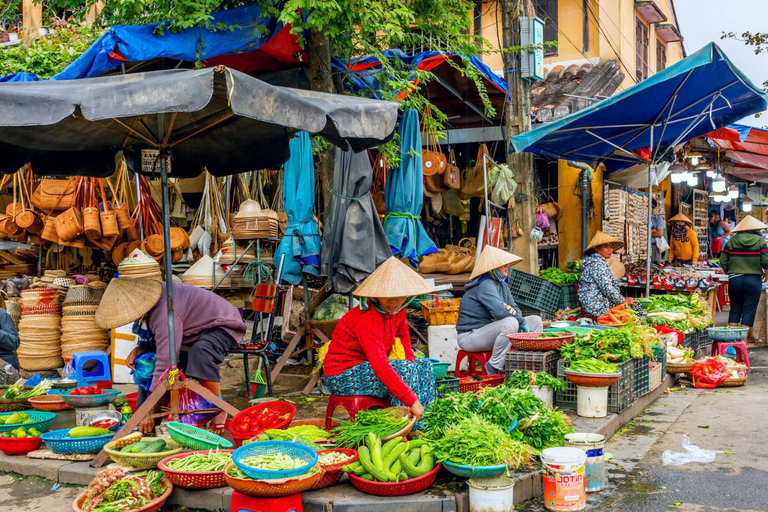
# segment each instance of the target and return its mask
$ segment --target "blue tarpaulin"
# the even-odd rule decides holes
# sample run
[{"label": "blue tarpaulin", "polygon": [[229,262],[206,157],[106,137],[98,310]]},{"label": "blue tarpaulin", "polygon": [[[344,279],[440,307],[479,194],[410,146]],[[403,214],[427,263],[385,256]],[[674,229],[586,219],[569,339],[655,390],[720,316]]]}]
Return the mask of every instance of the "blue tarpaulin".
[{"label": "blue tarpaulin", "polygon": [[281,255],[285,255],[282,278],[295,285],[301,283],[302,273],[317,275],[320,263],[320,239],[317,224],[314,220],[314,194],[315,186],[312,147],[309,135],[306,131],[301,131],[290,141],[290,158],[284,165],[283,201],[288,220],[286,232],[277,249],[273,259],[278,265]]},{"label": "blue tarpaulin", "polygon": [[399,127],[401,160],[399,168],[391,170],[387,176],[385,195],[385,201],[387,212],[384,223],[384,227],[393,255],[403,258],[408,258],[414,267],[418,265],[418,257],[437,252],[436,246],[428,236],[420,220],[423,198],[422,145],[417,112],[413,109],[406,109],[403,113]]},{"label": "blue tarpaulin", "polygon": [[[258,71],[270,71],[294,66],[305,60],[294,36],[290,35],[287,27],[266,14],[256,4],[219,12],[212,14],[211,26],[227,25],[232,30],[210,30],[197,27],[189,28],[176,33],[163,29],[161,37],[154,34],[168,22],[160,22],[147,25],[113,26],[109,28],[89,49],[57,75],[53,76],[51,80],[67,80],[99,76],[121,65],[161,58],[191,62],[201,61],[225,55],[244,54],[261,50],[243,69],[225,60],[221,64],[249,73],[248,64],[256,66]],[[17,74],[0,79],[0,81],[29,81],[30,77],[14,78]],[[206,65],[214,65],[218,63],[209,61]]]},{"label": "blue tarpaulin", "polygon": [[[737,69],[717,45],[712,42],[699,51],[618,94],[561,119],[512,138],[510,143],[516,152],[528,152],[595,165],[604,162],[609,171],[625,168],[640,161],[657,161],[673,146],[703,135],[765,109],[768,105],[768,97]],[[633,152],[651,147],[651,158],[640,158]]]}]

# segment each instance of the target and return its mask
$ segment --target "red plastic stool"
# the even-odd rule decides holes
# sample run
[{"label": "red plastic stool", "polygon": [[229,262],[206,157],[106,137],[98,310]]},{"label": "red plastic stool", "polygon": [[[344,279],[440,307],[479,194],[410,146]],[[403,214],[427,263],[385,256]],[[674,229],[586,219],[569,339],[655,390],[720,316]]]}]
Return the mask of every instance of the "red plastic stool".
[{"label": "red plastic stool", "polygon": [[736,362],[746,365],[749,371],[751,370],[748,355],[746,343],[743,341],[714,341],[712,347],[711,352],[711,356],[715,356],[720,355],[725,356],[729,347],[733,347],[736,352]]},{"label": "red plastic stool", "polygon": [[341,407],[346,410],[350,417],[351,421],[354,421],[358,411],[365,410],[375,407],[384,408],[390,407],[390,400],[376,397],[352,395],[348,396],[330,394],[326,411],[326,418],[325,420],[326,430],[330,430],[332,422],[332,417],[334,412],[337,407]]},{"label": "red plastic stool", "polygon": [[234,491],[233,490],[231,502],[231,512],[302,512],[303,510],[301,497],[300,493],[282,497],[269,498],[253,497]]},{"label": "red plastic stool", "polygon": [[[457,355],[455,367],[455,377],[460,378],[468,376],[472,374],[483,375],[481,376],[488,375],[484,365],[490,360],[493,351],[483,352],[468,352],[460,350]],[[468,372],[461,372],[460,370],[462,361],[466,358],[468,358]],[[479,372],[476,367],[478,362],[480,367]]]}]

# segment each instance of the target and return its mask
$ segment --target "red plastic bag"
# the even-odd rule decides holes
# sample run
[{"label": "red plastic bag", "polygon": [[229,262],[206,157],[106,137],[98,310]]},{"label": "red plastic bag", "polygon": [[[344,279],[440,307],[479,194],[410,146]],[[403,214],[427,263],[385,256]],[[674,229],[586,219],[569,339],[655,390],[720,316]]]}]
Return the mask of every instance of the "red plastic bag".
[{"label": "red plastic bag", "polygon": [[678,340],[678,345],[681,343],[685,336],[685,334],[671,327],[666,324],[659,326],[651,326],[658,334],[662,335],[672,333],[676,333]]},{"label": "red plastic bag", "polygon": [[712,389],[717,387],[730,377],[732,373],[727,367],[727,365],[724,361],[714,358],[705,358],[695,362],[690,372],[691,377],[696,388]]}]

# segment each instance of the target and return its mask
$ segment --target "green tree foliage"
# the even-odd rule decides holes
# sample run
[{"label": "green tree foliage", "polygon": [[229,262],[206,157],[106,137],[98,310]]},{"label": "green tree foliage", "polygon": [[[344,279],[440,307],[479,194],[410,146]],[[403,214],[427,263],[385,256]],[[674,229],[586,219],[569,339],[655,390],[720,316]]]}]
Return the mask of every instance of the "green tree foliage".
[{"label": "green tree foliage", "polygon": [[[768,52],[768,33],[752,32],[747,31],[740,34],[732,32],[723,32],[720,39],[733,39],[744,42],[745,46],[751,46],[755,54],[758,55],[765,52]],[[768,81],[764,81],[762,87],[764,91],[768,92]]]}]

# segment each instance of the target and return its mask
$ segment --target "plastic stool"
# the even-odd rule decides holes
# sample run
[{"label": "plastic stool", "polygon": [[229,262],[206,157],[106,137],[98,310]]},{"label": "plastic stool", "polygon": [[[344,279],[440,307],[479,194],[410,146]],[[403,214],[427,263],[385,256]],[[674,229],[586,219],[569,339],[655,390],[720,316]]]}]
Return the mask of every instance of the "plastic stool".
[{"label": "plastic stool", "polygon": [[346,396],[330,394],[326,411],[326,418],[325,420],[326,430],[330,430],[332,422],[333,413],[337,407],[341,407],[346,410],[350,417],[351,421],[354,421],[358,411],[365,410],[375,407],[384,408],[390,407],[390,400],[376,397],[354,395]]},{"label": "plastic stool", "polygon": [[746,365],[749,371],[751,370],[747,350],[746,342],[742,341],[714,341],[711,350],[711,356],[721,355],[725,357],[729,348],[733,347],[736,353],[736,362]]},{"label": "plastic stool", "polygon": [[[71,364],[76,374],[80,373],[86,382],[95,382],[107,380],[112,381],[108,358],[106,353],[99,351],[88,351],[86,352],[76,352],[72,354]],[[91,361],[96,361],[96,370],[88,372],[84,370],[84,366]]]},{"label": "plastic stool", "polygon": [[231,512],[303,512],[302,502],[300,493],[282,497],[265,498],[263,497],[253,497],[234,491],[233,490],[231,502]]},{"label": "plastic stool", "polygon": [[[483,352],[468,352],[460,350],[457,355],[454,373],[456,378],[460,378],[475,374],[485,376],[487,372],[484,365],[490,360],[493,351]],[[468,358],[468,372],[461,372],[460,370],[462,361],[466,358]],[[476,367],[479,362],[480,367],[479,372]]]}]

